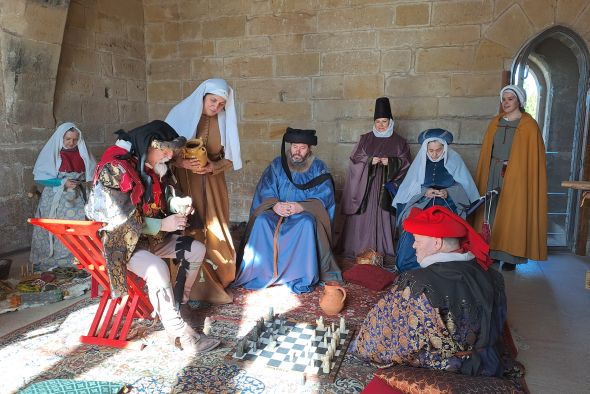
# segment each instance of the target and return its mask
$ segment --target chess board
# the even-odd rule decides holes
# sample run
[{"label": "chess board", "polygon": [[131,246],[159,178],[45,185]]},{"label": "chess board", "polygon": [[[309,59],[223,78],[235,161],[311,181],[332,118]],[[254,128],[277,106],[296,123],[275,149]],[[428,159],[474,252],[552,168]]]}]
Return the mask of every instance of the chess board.
[{"label": "chess board", "polygon": [[[247,349],[244,349],[243,357],[238,357],[236,344],[224,359],[228,362],[238,364],[243,363],[249,367],[258,366],[273,368],[284,371],[304,374],[306,380],[325,381],[334,382],[355,330],[350,327],[346,327],[346,331],[340,334],[340,339],[331,362],[329,373],[324,373],[321,360],[328,350],[324,342],[324,336],[328,338],[328,346],[332,336],[327,334],[327,326],[322,330],[315,325],[308,322],[298,322],[284,318],[283,333],[280,333],[278,329],[273,330],[273,321],[265,321],[264,328],[257,342],[256,351],[252,345],[253,341],[247,341]],[[256,330],[255,326],[244,338],[250,338]],[[275,336],[275,345],[270,344],[271,335]],[[279,326],[281,319],[275,318],[274,323]]]}]

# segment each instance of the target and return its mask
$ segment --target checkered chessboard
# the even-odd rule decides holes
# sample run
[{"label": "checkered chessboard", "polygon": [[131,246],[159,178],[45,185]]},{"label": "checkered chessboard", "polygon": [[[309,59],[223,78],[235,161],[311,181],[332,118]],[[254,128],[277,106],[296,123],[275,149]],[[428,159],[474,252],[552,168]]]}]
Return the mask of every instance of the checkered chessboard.
[{"label": "checkered chessboard", "polygon": [[[328,345],[333,335],[327,335],[327,326],[323,329],[318,329],[316,325],[305,322],[299,322],[283,319],[284,334],[280,334],[278,330],[280,319],[275,317],[275,327],[273,331],[273,322],[265,321],[265,327],[257,342],[256,350],[253,349],[253,341],[247,341],[247,351],[244,351],[243,357],[238,357],[236,353],[237,346],[226,356],[226,360],[230,362],[274,368],[285,371],[303,373],[307,379],[334,381],[337,373],[343,360],[349,344],[353,337],[354,331],[349,327],[342,333],[334,355],[332,359],[329,373],[323,373],[321,358],[326,354],[327,350],[324,340],[326,336]],[[271,346],[270,341],[271,333],[275,338],[276,346]],[[256,326],[245,337],[250,339],[256,330]]]}]

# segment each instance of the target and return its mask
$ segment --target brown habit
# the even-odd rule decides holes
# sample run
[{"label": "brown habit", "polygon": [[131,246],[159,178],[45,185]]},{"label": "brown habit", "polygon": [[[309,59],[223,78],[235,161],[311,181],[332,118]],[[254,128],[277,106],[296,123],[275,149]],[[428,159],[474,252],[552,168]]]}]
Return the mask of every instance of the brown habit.
[{"label": "brown habit", "polygon": [[222,151],[221,138],[217,118],[203,115],[197,127],[196,137],[204,137],[208,140],[206,146],[209,158],[215,168],[213,174],[200,175],[183,168],[176,168],[175,173],[183,193],[192,197],[194,208],[205,225],[206,232],[197,231],[194,235],[195,239],[204,243],[206,247],[205,261],[202,265],[190,295],[191,300],[206,301],[215,304],[221,304],[233,302],[233,298],[225,289],[235,278],[236,267],[235,262],[236,258],[235,251],[229,228],[229,201],[224,171],[231,167],[231,161],[216,156]]},{"label": "brown habit", "polygon": [[[547,260],[547,180],[546,171],[545,148],[542,137],[536,122],[529,114],[523,113],[515,133],[507,167],[493,225],[490,249],[503,251],[515,256],[536,260]],[[481,195],[487,192],[487,187],[493,143],[499,120],[505,114],[500,114],[491,121],[484,137],[476,174],[476,184]],[[481,231],[484,215],[484,209],[479,209],[474,218],[474,225],[477,231]]]}]

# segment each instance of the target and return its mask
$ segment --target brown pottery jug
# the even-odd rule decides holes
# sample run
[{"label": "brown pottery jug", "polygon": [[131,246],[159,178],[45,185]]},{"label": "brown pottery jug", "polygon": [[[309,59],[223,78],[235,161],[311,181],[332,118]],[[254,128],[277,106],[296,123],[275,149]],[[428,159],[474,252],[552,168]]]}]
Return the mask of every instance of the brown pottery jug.
[{"label": "brown pottery jug", "polygon": [[207,163],[207,151],[201,138],[195,138],[187,141],[183,153],[183,157],[186,159],[196,159],[203,168]]},{"label": "brown pottery jug", "polygon": [[345,300],[347,295],[346,290],[337,283],[339,282],[326,282],[324,287],[324,291],[320,299],[320,306],[326,315],[336,315],[343,309]]}]

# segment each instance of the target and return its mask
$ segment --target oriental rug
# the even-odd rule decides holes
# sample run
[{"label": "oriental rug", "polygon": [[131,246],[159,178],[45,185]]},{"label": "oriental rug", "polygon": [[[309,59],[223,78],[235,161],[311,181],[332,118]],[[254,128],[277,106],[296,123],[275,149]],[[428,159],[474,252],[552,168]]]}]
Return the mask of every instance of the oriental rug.
[{"label": "oriental rug", "polygon": [[[371,380],[377,368],[347,353],[334,382],[301,381],[300,375],[280,372],[267,368],[252,369],[224,362],[224,357],[236,345],[236,339],[248,332],[260,317],[266,316],[271,305],[275,312],[300,321],[314,321],[321,313],[319,302],[323,287],[316,288],[313,292],[301,295],[292,294],[286,287],[274,287],[258,291],[234,289],[234,304],[203,307],[194,309],[184,306],[181,311],[185,319],[200,332],[206,316],[212,320],[212,335],[223,340],[221,346],[209,354],[193,357],[173,349],[168,343],[161,325],[150,321],[139,322],[133,327],[138,339],[146,344],[145,350],[126,350],[80,344],[79,335],[85,335],[98,305],[98,300],[85,298],[61,311],[0,338],[0,359],[3,365],[1,393],[17,392],[33,383],[53,379],[74,379],[84,381],[106,381],[126,384],[131,387],[130,393],[314,393],[359,393]],[[347,295],[346,306],[338,316],[326,319],[328,324],[334,321],[337,325],[342,315],[350,325],[360,325],[369,310],[384,293],[371,291],[355,284],[346,284]]]},{"label": "oriental rug", "polygon": [[[275,287],[254,292],[243,289],[234,289],[234,304],[192,309],[183,306],[182,313],[192,326],[200,330],[206,316],[213,320],[212,335],[223,340],[219,349],[205,355],[192,357],[174,349],[168,343],[161,325],[146,321],[134,326],[139,339],[147,344],[143,351],[118,349],[81,344],[78,339],[80,335],[85,335],[98,305],[98,300],[85,299],[55,314],[0,338],[0,357],[3,361],[3,379],[1,392],[17,392],[33,383],[51,379],[70,379],[124,383],[132,387],[130,393],[281,393],[285,392],[310,393],[359,393],[371,379],[376,369],[351,355],[346,355],[335,382],[302,382],[299,375],[278,372],[267,368],[252,370],[225,363],[224,357],[236,343],[236,338],[249,331],[257,319],[267,314],[270,306],[278,313],[300,320],[316,319],[320,315],[319,298],[323,292],[321,286],[307,294],[297,296],[284,287]],[[380,297],[381,293],[373,292],[356,285],[347,284],[347,305],[339,316],[326,319],[328,323],[337,322],[342,315],[351,324],[359,325],[368,311]]]}]

